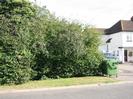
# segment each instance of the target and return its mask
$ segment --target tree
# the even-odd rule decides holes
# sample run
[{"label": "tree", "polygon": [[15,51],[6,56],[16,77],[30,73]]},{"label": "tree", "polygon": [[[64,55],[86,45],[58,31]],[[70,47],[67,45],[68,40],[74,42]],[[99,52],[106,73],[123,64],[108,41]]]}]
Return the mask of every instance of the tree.
[{"label": "tree", "polygon": [[32,54],[29,49],[29,43],[30,45],[29,38],[30,34],[29,31],[28,26],[30,23],[31,18],[36,14],[34,7],[32,4],[24,0],[4,0],[0,2],[0,84],[10,83],[13,84],[19,84],[27,81],[31,79],[32,74],[31,63],[33,55]]}]

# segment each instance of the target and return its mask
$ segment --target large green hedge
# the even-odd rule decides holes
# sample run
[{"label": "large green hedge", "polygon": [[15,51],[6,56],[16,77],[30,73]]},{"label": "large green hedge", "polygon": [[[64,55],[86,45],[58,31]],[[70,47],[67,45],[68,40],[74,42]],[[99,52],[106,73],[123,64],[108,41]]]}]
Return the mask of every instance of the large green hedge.
[{"label": "large green hedge", "polygon": [[[33,52],[35,56],[35,66],[33,66],[33,70],[37,71],[37,77],[36,75],[35,79],[57,78],[62,77],[66,77],[83,76],[96,75],[98,74],[99,64],[100,64],[102,59],[102,55],[99,53],[98,49],[100,42],[100,34],[96,32],[93,28],[89,28],[88,26],[84,26],[76,23],[71,23],[64,20],[54,19],[53,18],[48,21],[46,20],[41,21],[44,25],[45,23],[45,27],[46,31],[42,26],[43,29],[39,29],[45,31],[44,34],[42,32],[41,40],[37,40],[39,41],[34,43],[36,44],[33,49],[37,51],[33,51]],[[40,31],[39,34],[40,36]]]},{"label": "large green hedge", "polygon": [[28,2],[24,1],[20,2],[13,0],[3,0],[3,2],[0,2],[0,84],[20,84],[30,80],[37,80],[50,78],[71,77],[88,76],[93,75],[97,75],[99,71],[99,67],[101,63],[102,59],[102,55],[98,50],[100,43],[100,33],[97,33],[94,28],[77,23],[67,21],[63,19],[59,19],[50,13],[45,7],[41,8],[34,5]]}]

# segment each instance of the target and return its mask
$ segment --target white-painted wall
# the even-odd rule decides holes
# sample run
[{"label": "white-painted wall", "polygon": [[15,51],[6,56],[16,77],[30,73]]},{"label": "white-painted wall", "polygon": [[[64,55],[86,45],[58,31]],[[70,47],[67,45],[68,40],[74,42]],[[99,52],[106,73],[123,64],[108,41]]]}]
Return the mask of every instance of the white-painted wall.
[{"label": "white-painted wall", "polygon": [[[133,62],[133,56],[130,56],[129,53],[132,52],[133,52],[133,32],[122,32],[122,45],[125,49],[126,50],[128,51],[128,62]],[[131,42],[127,41],[127,35],[131,35],[132,41]]]},{"label": "white-painted wall", "polygon": [[[111,43],[108,44],[109,49],[109,53],[115,54],[113,55],[118,58],[120,61],[124,63],[124,49],[126,49],[132,51],[133,51],[133,41],[131,42],[127,42],[127,37],[128,33],[132,33],[132,39],[133,37],[133,32],[120,32],[116,33],[108,35],[103,35],[102,38],[102,43],[101,50],[104,50],[105,53],[107,50],[107,46],[106,41],[111,38],[112,38]],[[128,55],[128,61],[133,61],[133,56],[131,57],[132,56],[129,57]],[[120,48],[121,47],[123,48]],[[129,53],[128,54],[129,56]]]},{"label": "white-painted wall", "polygon": [[100,47],[99,48],[104,54],[107,50],[106,42],[108,38],[108,35],[102,35],[101,40],[102,42]]},{"label": "white-painted wall", "polygon": [[132,38],[133,39],[133,32],[121,32],[122,34],[122,46],[125,47],[133,47],[133,41],[132,39],[132,42],[128,42],[127,39],[127,35],[130,34],[131,34]]},{"label": "white-painted wall", "polygon": [[113,55],[116,57],[121,61],[123,61],[123,54],[124,54],[122,49],[119,49],[119,47],[122,47],[122,35],[120,31],[119,33],[117,33],[109,35],[103,35],[102,38],[103,43],[102,44],[102,51],[103,49],[106,53],[107,50],[107,46],[106,41],[111,38],[112,38],[110,43],[108,43],[108,47],[109,53],[115,54]]}]

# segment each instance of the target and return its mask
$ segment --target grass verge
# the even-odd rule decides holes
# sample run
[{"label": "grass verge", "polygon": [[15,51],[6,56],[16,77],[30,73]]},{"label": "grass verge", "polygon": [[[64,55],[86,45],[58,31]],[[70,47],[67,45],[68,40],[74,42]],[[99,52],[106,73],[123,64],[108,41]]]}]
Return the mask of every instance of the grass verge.
[{"label": "grass verge", "polygon": [[82,85],[93,84],[106,83],[110,83],[117,82],[117,81],[111,78],[103,77],[80,77],[76,78],[72,78],[58,79],[52,79],[37,81],[31,81],[24,84],[18,85],[10,85],[10,86],[8,85],[0,86],[0,90],[5,90],[16,89],[20,90],[18,89],[27,89],[42,88],[57,87],[67,86],[78,85]]}]

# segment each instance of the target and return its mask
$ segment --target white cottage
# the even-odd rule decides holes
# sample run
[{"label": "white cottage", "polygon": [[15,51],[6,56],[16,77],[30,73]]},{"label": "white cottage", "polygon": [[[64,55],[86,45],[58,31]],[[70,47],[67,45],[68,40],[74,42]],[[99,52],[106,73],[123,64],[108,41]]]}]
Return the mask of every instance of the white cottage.
[{"label": "white cottage", "polygon": [[110,28],[108,29],[97,29],[101,31],[102,30],[104,34],[102,37],[102,42],[103,40],[102,46],[100,48],[103,52],[110,53],[114,56],[118,58],[120,62],[121,61],[122,63],[129,62],[133,62],[133,18],[132,16],[131,20],[121,20],[119,21],[114,25]]}]

